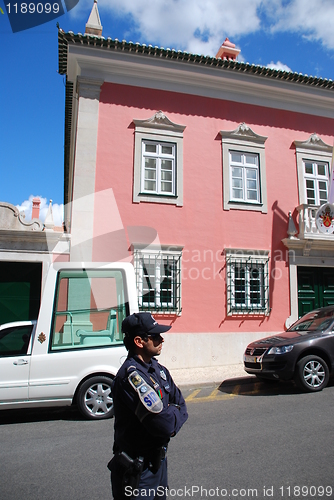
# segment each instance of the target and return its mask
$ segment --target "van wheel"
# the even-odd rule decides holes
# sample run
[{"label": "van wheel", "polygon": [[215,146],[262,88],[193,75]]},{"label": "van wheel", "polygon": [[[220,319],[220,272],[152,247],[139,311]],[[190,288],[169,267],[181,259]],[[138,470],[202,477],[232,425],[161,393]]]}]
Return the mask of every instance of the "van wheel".
[{"label": "van wheel", "polygon": [[113,381],[111,378],[104,376],[97,376],[89,379],[84,382],[79,389],[77,396],[77,402],[79,410],[85,418],[96,420],[101,419],[111,418],[114,414],[112,392],[112,385]]},{"label": "van wheel", "polygon": [[310,392],[315,392],[320,391],[327,386],[329,378],[329,370],[327,365],[323,359],[317,356],[313,355],[308,355],[298,361],[295,374],[295,382],[302,390]]}]

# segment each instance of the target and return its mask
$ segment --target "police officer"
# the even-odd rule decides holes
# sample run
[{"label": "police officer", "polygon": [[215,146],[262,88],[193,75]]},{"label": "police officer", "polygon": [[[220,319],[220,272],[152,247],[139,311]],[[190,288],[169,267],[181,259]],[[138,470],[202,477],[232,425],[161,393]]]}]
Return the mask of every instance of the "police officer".
[{"label": "police officer", "polygon": [[149,312],[131,314],[122,322],[122,330],[124,334],[124,343],[128,351],[128,357],[119,370],[114,380],[113,389],[114,413],[115,411],[113,459],[107,464],[111,472],[112,489],[114,500],[121,500],[134,498],[157,499],[162,500],[166,499],[167,479],[167,463],[166,454],[168,442],[180,429],[188,417],[185,401],[180,391],[166,368],[159,364],[155,358],[161,353],[163,340],[161,335],[172,327],[158,324]]}]

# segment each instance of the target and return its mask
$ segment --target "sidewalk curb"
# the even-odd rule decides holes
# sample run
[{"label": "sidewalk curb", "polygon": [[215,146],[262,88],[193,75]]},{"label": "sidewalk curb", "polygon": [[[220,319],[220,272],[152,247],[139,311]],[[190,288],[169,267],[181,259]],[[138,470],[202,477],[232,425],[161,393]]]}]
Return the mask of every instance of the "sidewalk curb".
[{"label": "sidewalk curb", "polygon": [[229,365],[214,367],[200,367],[202,368],[181,369],[169,370],[172,376],[174,381],[178,386],[185,387],[191,387],[201,385],[201,386],[208,385],[218,385],[229,379],[251,377],[244,370],[243,364],[240,363],[236,365]]}]

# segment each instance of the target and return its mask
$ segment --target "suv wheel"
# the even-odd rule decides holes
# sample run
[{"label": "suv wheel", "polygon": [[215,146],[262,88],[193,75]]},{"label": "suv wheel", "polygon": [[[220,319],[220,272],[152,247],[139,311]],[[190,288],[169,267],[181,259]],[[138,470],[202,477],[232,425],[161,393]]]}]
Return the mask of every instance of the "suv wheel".
[{"label": "suv wheel", "polygon": [[85,418],[92,419],[104,419],[112,417],[114,414],[112,392],[112,385],[113,381],[111,378],[104,376],[97,376],[89,379],[84,382],[79,389],[77,396],[77,402],[79,410]]},{"label": "suv wheel", "polygon": [[295,375],[295,381],[298,386],[302,389],[310,392],[314,392],[321,391],[325,386],[326,388],[329,378],[329,370],[327,365],[325,361],[321,358],[317,356],[313,355],[309,355],[299,360],[297,364]]}]

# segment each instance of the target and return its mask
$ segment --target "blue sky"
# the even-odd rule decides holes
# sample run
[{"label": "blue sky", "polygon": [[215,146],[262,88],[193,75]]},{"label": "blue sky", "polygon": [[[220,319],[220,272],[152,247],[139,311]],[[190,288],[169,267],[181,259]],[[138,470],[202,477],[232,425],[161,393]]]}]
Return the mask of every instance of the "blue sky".
[{"label": "blue sky", "polygon": [[[334,80],[334,2],[330,0],[214,0],[152,0],[148,3],[137,0],[99,0],[98,5],[104,36],[172,48],[189,52],[214,56],[227,36],[241,51],[237,60]],[[1,109],[0,162],[0,200],[25,207],[28,219],[32,196],[42,196],[44,207],[51,198],[54,204],[54,212],[61,213],[63,192],[64,101],[65,97],[64,78],[57,73],[58,66],[57,21],[63,30],[84,33],[86,23],[93,5],[93,0],[79,0],[78,4],[69,13],[38,27],[13,34],[7,16],[0,13],[1,72],[0,85]],[[0,0],[0,6],[5,12],[5,2]]]}]

